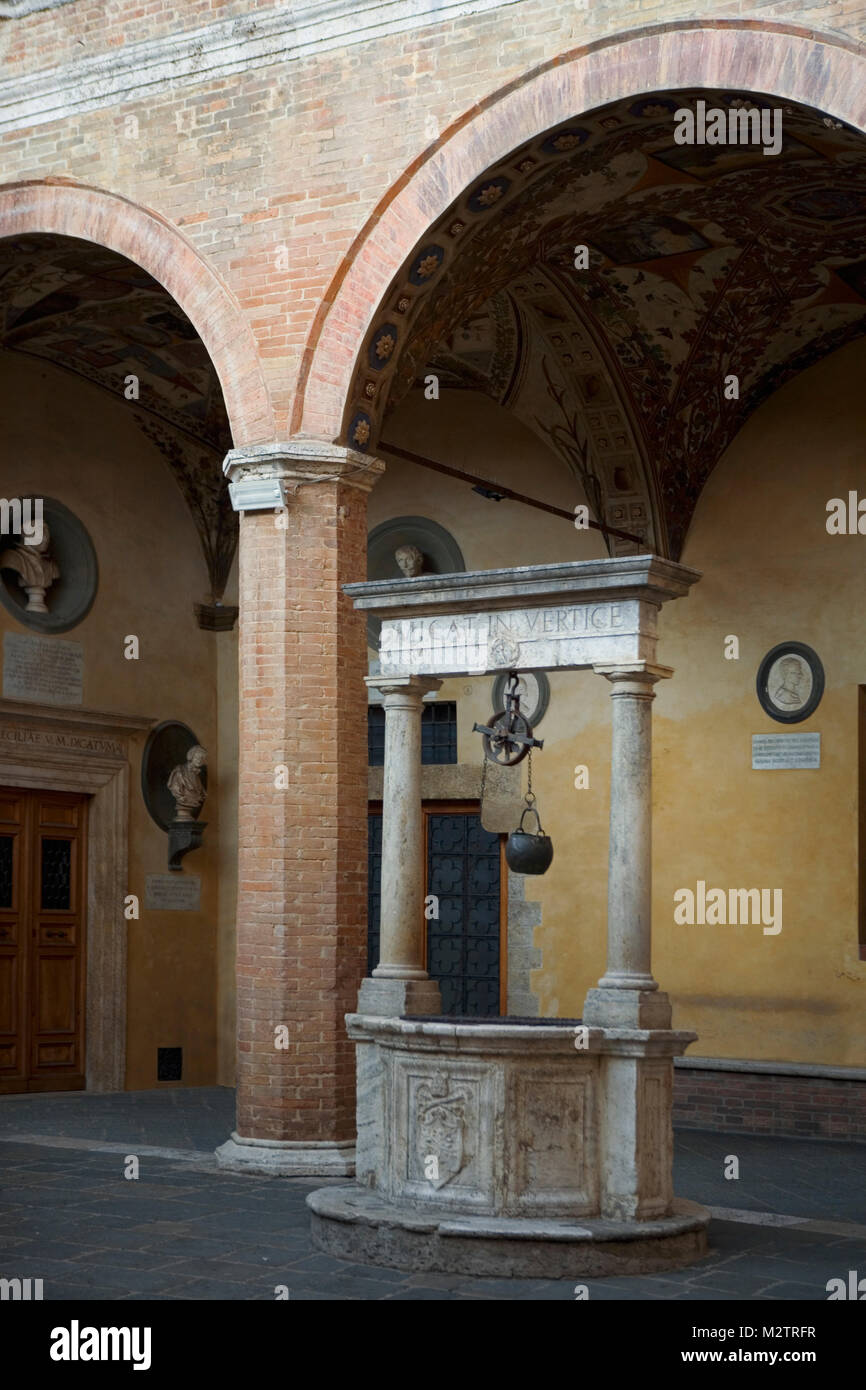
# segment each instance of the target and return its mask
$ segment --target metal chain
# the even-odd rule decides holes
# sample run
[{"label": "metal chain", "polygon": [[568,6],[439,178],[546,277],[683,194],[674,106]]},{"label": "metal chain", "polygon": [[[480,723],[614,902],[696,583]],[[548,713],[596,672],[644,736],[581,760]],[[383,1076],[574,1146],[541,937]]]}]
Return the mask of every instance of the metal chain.
[{"label": "metal chain", "polygon": [[483,817],[484,799],[486,784],[488,759],[485,753],[482,757],[482,769],[480,795],[479,816],[483,823]]},{"label": "metal chain", "polygon": [[527,762],[528,768],[527,791],[524,799],[529,807],[535,804],[536,798],[532,790],[532,748],[530,747],[528,751]]}]

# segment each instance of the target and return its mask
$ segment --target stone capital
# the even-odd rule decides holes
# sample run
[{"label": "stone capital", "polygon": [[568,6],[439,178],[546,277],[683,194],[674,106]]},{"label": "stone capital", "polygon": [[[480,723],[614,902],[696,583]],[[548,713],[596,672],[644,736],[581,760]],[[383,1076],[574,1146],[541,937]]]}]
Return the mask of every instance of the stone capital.
[{"label": "stone capital", "polygon": [[229,482],[235,484],[249,478],[280,483],[285,493],[295,493],[303,485],[328,482],[340,482],[369,492],[385,470],[385,464],[380,460],[343,446],[311,437],[298,436],[286,441],[274,441],[249,445],[229,451],[223,463],[223,471]]},{"label": "stone capital", "polygon": [[643,694],[652,693],[651,688],[658,680],[672,677],[674,673],[673,668],[656,664],[645,660],[639,660],[634,662],[593,664],[593,670],[607,679],[615,686],[611,693],[616,694],[618,688],[628,693]]},{"label": "stone capital", "polygon": [[443,682],[439,678],[413,675],[393,676],[372,675],[364,678],[368,689],[380,691],[384,698],[384,706],[388,707],[392,697],[404,696],[407,703],[420,703],[425,695],[439,690]]}]

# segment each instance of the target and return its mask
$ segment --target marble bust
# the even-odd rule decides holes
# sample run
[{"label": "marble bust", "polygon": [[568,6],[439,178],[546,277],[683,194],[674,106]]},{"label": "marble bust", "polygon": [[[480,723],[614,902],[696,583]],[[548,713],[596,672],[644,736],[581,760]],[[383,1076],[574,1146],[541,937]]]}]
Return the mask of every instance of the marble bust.
[{"label": "marble bust", "polygon": [[206,791],[201,779],[201,770],[206,765],[207,753],[202,746],[195,744],[187,751],[185,763],[177,765],[170,774],[167,783],[168,788],[175,802],[176,811],[175,820],[181,822],[195,821],[205,800]]},{"label": "marble bust", "polygon": [[60,569],[50,553],[51,540],[48,526],[43,523],[41,538],[35,545],[22,540],[0,554],[0,569],[10,569],[18,572],[20,585],[28,595],[26,611],[47,614],[46,592],[60,576]]},{"label": "marble bust", "polygon": [[424,568],[424,556],[418,547],[411,543],[399,546],[394,553],[397,565],[405,577],[415,577],[421,574]]}]

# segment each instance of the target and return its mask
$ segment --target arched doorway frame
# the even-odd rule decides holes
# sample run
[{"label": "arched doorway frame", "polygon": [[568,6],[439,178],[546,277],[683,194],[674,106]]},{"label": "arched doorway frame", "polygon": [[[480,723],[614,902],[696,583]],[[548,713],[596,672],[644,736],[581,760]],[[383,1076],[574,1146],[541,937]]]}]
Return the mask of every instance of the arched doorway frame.
[{"label": "arched doorway frame", "polygon": [[697,21],[628,31],[558,56],[472,107],[414,161],[384,195],[342,260],[312,325],[305,350],[291,424],[292,433],[339,441],[355,369],[366,335],[394,279],[421,239],[470,184],[524,143],[563,122],[613,102],[655,91],[695,88],[746,90],[813,107],[866,133],[866,61],[854,41],[799,26],[737,20]]}]

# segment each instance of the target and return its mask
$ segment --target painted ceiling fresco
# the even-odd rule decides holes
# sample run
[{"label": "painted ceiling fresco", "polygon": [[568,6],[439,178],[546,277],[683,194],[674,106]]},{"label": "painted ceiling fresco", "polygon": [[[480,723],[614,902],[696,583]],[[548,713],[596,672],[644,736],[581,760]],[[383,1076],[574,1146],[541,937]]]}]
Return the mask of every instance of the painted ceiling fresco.
[{"label": "painted ceiling fresco", "polygon": [[236,546],[237,527],[222,474],[222,461],[232,442],[219,381],[196,330],[162,286],[139,267],[112,251],[68,237],[36,235],[0,240],[0,347],[52,363],[97,385],[124,402],[125,380],[131,373],[138,378],[138,399],[127,402],[137,424],[162,452],[194,517],[207,563],[213,601],[222,596]]},{"label": "painted ceiling fresco", "polygon": [[[441,373],[442,385],[480,390],[515,412],[552,445],[583,484],[599,518],[640,535],[646,545],[678,558],[698,497],[709,474],[752,410],[789,377],[866,330],[866,139],[839,123],[805,108],[783,106],[781,152],[767,156],[760,145],[676,145],[674,111],[703,102],[726,111],[774,104],[746,93],[695,92],[649,96],[601,110],[524,146],[467,191],[417,249],[372,326],[347,415],[347,439],[357,447],[374,447],[388,413],[430,371]],[[725,398],[725,377],[738,376],[739,399]],[[588,246],[588,269],[576,269],[574,247]]]}]

